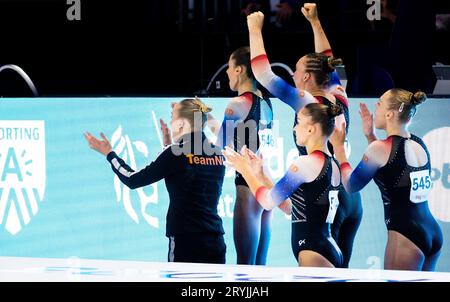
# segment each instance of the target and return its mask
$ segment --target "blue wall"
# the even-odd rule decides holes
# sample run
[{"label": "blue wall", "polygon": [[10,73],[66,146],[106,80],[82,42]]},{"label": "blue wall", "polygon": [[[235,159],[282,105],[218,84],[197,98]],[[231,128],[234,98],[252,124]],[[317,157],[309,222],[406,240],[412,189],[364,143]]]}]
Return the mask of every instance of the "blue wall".
[{"label": "blue wall", "polygon": [[[89,149],[82,135],[86,130],[98,135],[101,130],[110,138],[115,149],[130,163],[142,168],[158,155],[161,149],[154,117],[170,121],[170,102],[181,98],[41,98],[37,99],[0,99],[0,256],[52,257],[60,258],[69,257],[153,261],[167,261],[168,240],[164,237],[168,195],[163,182],[131,192],[117,181],[106,160],[99,154]],[[430,198],[430,208],[438,220],[444,233],[444,247],[437,270],[450,272],[450,248],[447,241],[450,237],[449,177],[450,154],[448,144],[450,140],[450,99],[427,100],[420,109],[409,130],[424,138],[430,150],[433,169],[433,188]],[[362,191],[364,212],[363,220],[355,242],[353,257],[349,266],[355,268],[382,268],[386,235],[382,204],[377,187],[372,182]],[[270,161],[278,179],[296,154],[291,133],[294,116],[289,107],[274,99],[274,116],[279,120],[282,137],[278,138],[278,154]],[[268,258],[268,266],[295,266],[296,262],[290,248],[290,219],[277,209],[274,216],[272,238]],[[228,249],[226,262],[235,264],[236,258],[232,236],[232,212],[234,204],[234,193],[233,171],[227,171],[218,213],[223,217]],[[367,144],[362,134],[358,108],[359,99],[351,99],[351,123],[350,127],[351,163],[357,164]],[[205,102],[213,107],[213,116],[221,120],[228,98],[203,98]],[[374,109],[375,99],[364,99],[370,108]]]}]

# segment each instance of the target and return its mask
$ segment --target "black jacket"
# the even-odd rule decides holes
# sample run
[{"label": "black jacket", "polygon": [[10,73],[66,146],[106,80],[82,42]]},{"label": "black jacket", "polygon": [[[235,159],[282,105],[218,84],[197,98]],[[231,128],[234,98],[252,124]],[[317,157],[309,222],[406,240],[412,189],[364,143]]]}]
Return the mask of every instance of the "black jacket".
[{"label": "black jacket", "polygon": [[[217,211],[218,202],[221,192],[225,172],[224,159],[220,149],[210,143],[202,132],[193,132],[182,137],[179,142],[168,147],[150,164],[143,169],[137,172],[132,169],[113,151],[107,155],[107,159],[111,164],[113,170],[120,180],[131,189],[142,187],[164,179],[169,195],[170,201],[167,215],[166,236],[173,236],[188,233],[207,233],[224,234],[222,223]],[[194,138],[197,138],[197,144],[194,149]]]}]

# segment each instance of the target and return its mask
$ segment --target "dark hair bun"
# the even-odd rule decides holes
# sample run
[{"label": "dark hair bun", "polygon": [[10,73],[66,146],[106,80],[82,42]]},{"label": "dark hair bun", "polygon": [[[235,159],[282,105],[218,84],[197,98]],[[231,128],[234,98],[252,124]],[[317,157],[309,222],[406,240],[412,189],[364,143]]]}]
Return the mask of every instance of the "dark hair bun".
[{"label": "dark hair bun", "polygon": [[426,94],[425,93],[421,91],[418,91],[414,93],[411,98],[411,104],[415,106],[420,104],[424,102],[427,98]]},{"label": "dark hair bun", "polygon": [[324,72],[329,73],[333,72],[337,66],[342,65],[343,63],[342,59],[331,57],[325,57],[322,62],[322,68]]},{"label": "dark hair bun", "polygon": [[327,113],[330,118],[333,118],[341,114],[342,114],[342,108],[339,106],[334,104],[330,104],[332,105],[327,106]]}]

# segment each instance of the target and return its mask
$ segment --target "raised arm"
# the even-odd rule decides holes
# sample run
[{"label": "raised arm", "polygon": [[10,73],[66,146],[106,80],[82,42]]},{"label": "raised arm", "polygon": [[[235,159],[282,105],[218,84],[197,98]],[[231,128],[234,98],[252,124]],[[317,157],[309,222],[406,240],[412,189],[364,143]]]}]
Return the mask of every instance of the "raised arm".
[{"label": "raised arm", "polygon": [[307,104],[316,101],[312,95],[305,91],[301,91],[292,86],[280,77],[274,74],[273,72],[265,51],[262,33],[262,28],[264,20],[264,15],[259,11],[248,16],[247,20],[249,31],[252,70],[257,81],[267,89],[271,94],[290,106],[296,113]]},{"label": "raised arm", "polygon": [[323,29],[318,16],[317,7],[315,3],[305,3],[301,10],[306,19],[310,22],[314,35],[315,52],[320,53],[324,53],[327,55],[332,55],[331,46]]},{"label": "raised arm", "polygon": [[[301,10],[306,19],[309,21],[313,31],[314,37],[315,52],[324,54],[331,57],[333,56],[333,54],[331,46],[319,19],[318,14],[317,7],[315,3],[305,3]],[[330,93],[340,95],[346,98],[347,100],[347,96],[342,86],[338,75],[335,70],[332,74],[328,89]]]},{"label": "raised arm", "polygon": [[266,55],[261,55],[251,60],[252,70],[258,82],[262,84],[273,96],[278,98],[292,108],[296,112],[297,112],[309,103],[318,102],[310,93],[304,90],[300,90],[292,86],[280,77],[274,74],[268,59]]},{"label": "raised arm", "polygon": [[258,11],[247,16],[247,22],[249,33],[250,47],[251,59],[252,59],[261,55],[265,55],[266,53],[264,46],[264,43],[262,35],[262,29],[264,21],[264,14]]}]

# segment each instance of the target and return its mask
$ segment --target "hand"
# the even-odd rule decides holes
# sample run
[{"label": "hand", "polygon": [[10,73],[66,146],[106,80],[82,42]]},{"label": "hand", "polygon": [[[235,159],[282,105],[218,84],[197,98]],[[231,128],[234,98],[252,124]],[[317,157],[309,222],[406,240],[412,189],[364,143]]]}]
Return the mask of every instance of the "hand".
[{"label": "hand", "polygon": [[238,172],[243,175],[245,172],[251,171],[250,160],[245,156],[243,156],[232,149],[230,147],[226,146],[224,151],[223,152],[224,157],[226,158],[227,164],[233,168]]},{"label": "hand", "polygon": [[374,126],[373,115],[368,109],[365,103],[360,103],[360,108],[359,113],[361,117],[363,130],[364,135],[368,138],[370,137],[374,137],[375,136],[374,131]]},{"label": "hand", "polygon": [[258,11],[249,15],[247,18],[247,22],[248,28],[250,33],[255,32],[257,33],[262,31],[263,23],[264,25],[264,15],[262,12]]},{"label": "hand", "polygon": [[301,10],[306,19],[311,23],[314,21],[315,21],[319,20],[318,16],[317,7],[315,3],[305,3]]},{"label": "hand", "polygon": [[163,138],[163,142],[164,146],[167,146],[172,144],[171,134],[169,129],[166,123],[161,119],[160,118],[161,133],[162,131]]},{"label": "hand", "polygon": [[346,137],[346,133],[345,124],[340,124],[342,125],[338,128],[336,127],[333,132],[329,139],[330,143],[333,145],[333,149],[334,149],[336,153],[339,150],[344,150],[344,152],[345,154],[344,145]]},{"label": "hand", "polygon": [[251,169],[257,176],[264,176],[263,163],[264,163],[262,154],[259,155],[259,156],[249,149],[244,145],[240,152],[242,156],[244,156],[248,162]]},{"label": "hand", "polygon": [[106,156],[112,151],[112,148],[110,143],[106,137],[103,133],[100,133],[100,137],[101,136],[103,140],[100,140],[95,137],[88,132],[87,132],[83,134],[85,138],[88,143],[90,148],[97,151],[102,154]]},{"label": "hand", "polygon": [[277,5],[278,9],[276,16],[276,21],[280,23],[285,23],[283,22],[289,21],[293,13],[293,10],[289,3],[285,2]]}]

